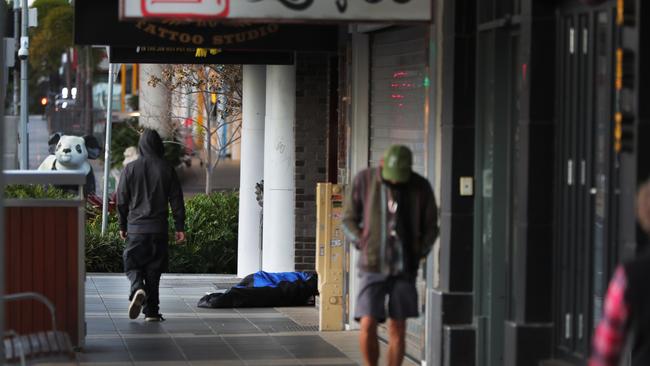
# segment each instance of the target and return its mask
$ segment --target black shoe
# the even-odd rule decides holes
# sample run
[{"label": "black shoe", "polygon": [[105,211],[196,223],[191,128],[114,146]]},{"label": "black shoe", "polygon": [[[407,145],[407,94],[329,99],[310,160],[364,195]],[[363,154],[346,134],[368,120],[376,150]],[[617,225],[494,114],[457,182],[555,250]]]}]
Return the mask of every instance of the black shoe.
[{"label": "black shoe", "polygon": [[145,321],[148,322],[161,322],[165,321],[165,320],[161,314],[156,314],[158,315],[146,315],[145,317]]},{"label": "black shoe", "polygon": [[142,289],[138,289],[135,293],[129,306],[129,311],[128,309],[130,319],[137,319],[142,309],[142,305],[146,297],[146,292]]}]

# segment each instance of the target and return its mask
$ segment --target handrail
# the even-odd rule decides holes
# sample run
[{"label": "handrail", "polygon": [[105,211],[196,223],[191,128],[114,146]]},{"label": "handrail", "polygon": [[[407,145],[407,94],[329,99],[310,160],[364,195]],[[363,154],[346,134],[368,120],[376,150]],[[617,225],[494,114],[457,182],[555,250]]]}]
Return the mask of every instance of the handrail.
[{"label": "handrail", "polygon": [[72,185],[83,186],[86,181],[86,174],[80,171],[41,171],[35,170],[31,171],[25,170],[4,170],[3,172],[5,185],[16,184],[40,184],[63,185]]},{"label": "handrail", "polygon": [[39,301],[47,307],[50,312],[51,316],[52,324],[52,329],[55,333],[57,329],[56,322],[56,313],[54,304],[46,297],[41,294],[34,292],[24,292],[22,293],[17,293],[4,295],[3,297],[5,301],[28,300],[35,300]]}]

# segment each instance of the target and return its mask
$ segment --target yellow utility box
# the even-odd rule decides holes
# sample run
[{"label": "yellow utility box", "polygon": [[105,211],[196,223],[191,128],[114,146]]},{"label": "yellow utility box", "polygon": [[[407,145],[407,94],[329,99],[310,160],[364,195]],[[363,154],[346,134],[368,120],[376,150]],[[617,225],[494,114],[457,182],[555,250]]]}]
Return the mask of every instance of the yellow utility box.
[{"label": "yellow utility box", "polygon": [[344,292],[345,249],[344,244],[344,236],[342,228],[343,202],[343,186],[329,183],[317,183],[317,227],[316,242],[317,246],[316,265],[318,274],[319,306],[319,331],[336,331],[344,329],[344,313],[345,309]]}]

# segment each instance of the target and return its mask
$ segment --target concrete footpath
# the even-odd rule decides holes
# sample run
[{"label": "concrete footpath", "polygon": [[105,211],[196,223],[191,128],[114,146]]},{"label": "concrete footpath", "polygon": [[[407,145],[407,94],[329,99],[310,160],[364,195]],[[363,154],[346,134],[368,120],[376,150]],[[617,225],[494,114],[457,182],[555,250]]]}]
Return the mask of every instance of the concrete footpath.
[{"label": "concrete footpath", "polygon": [[[318,311],[313,307],[276,308],[204,309],[196,307],[197,301],[205,294],[230,287],[239,280],[231,275],[164,275],[161,284],[161,311],[167,320],[161,323],[145,323],[142,317],[131,321],[127,316],[129,284],[124,275],[90,274],[86,281],[86,319],[88,332],[84,351],[78,354],[75,364],[86,365],[316,365],[356,365],[361,363],[356,331],[332,332],[318,332]],[[408,360],[403,365],[416,365]],[[382,344],[382,355],[387,351]]]},{"label": "concrete footpath", "polygon": [[[214,168],[212,175],[212,186],[211,191],[231,191],[239,189],[240,175],[240,162],[232,160],[223,160]],[[179,178],[183,187],[183,191],[186,196],[191,196],[196,194],[205,192],[205,185],[206,171],[205,166],[201,165],[199,159],[193,158],[190,167],[183,166],[178,169]]]}]

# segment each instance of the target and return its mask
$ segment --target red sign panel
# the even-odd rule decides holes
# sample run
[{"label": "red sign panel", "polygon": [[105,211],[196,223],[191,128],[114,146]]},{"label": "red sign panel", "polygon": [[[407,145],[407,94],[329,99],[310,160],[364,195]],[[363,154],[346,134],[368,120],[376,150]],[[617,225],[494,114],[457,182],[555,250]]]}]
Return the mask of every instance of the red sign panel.
[{"label": "red sign panel", "polygon": [[[141,0],[141,10],[144,17],[154,17],[163,16],[167,18],[173,17],[176,18],[185,18],[189,17],[196,18],[224,18],[228,17],[230,8],[230,0]],[[178,9],[179,5],[182,6],[183,13],[176,13],[174,9]]]}]

